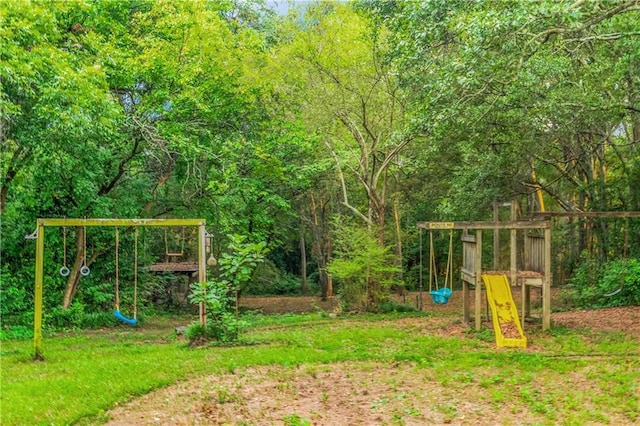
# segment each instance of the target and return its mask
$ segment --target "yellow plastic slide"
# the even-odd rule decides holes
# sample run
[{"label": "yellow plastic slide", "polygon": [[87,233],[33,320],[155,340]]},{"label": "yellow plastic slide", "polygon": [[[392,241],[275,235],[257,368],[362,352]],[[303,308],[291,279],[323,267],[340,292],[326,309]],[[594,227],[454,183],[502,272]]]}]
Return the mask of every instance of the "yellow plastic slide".
[{"label": "yellow plastic slide", "polygon": [[489,275],[483,274],[482,278],[487,290],[487,296],[491,309],[497,347],[527,347],[527,339],[524,335],[515,304],[512,295],[509,283],[506,275]]}]

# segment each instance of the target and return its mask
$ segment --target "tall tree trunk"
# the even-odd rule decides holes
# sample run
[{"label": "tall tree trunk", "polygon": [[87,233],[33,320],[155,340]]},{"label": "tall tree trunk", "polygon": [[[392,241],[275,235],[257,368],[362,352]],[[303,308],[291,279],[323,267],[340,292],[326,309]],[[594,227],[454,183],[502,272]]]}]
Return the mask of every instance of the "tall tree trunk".
[{"label": "tall tree trunk", "polygon": [[107,246],[93,252],[90,258],[86,259],[86,242],[85,238],[86,230],[84,227],[76,227],[76,254],[73,266],[68,277],[62,303],[63,310],[69,309],[79,288],[82,277],[80,270],[85,265],[89,267],[101,256],[108,250],[113,249],[112,245]]},{"label": "tall tree trunk", "polygon": [[300,230],[300,251],[301,273],[301,292],[303,295],[308,293],[307,274],[307,262],[306,247],[306,243],[304,235],[304,227],[301,223]]},{"label": "tall tree trunk", "polygon": [[326,300],[333,295],[333,286],[332,279],[327,269],[328,262],[331,257],[331,241],[325,226],[324,215],[321,218],[318,213],[318,208],[313,193],[311,196],[311,212],[312,214],[311,227],[313,238],[313,247],[319,274],[319,279],[321,287],[321,297],[324,302]]},{"label": "tall tree trunk", "polygon": [[67,278],[67,282],[62,304],[63,310],[68,310],[77,292],[82,276],[80,273],[80,269],[82,268],[86,254],[85,239],[85,233],[86,231],[84,227],[76,227],[76,255],[74,263],[69,275]]}]

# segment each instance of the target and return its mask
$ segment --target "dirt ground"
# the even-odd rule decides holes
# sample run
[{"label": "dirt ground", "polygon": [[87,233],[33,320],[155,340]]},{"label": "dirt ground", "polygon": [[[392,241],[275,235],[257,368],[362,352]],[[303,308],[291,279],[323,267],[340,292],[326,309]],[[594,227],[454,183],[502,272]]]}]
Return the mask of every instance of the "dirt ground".
[{"label": "dirt ground", "polygon": [[[347,363],[338,368],[330,365],[289,367],[273,366],[242,369],[230,374],[211,376],[180,383],[151,393],[114,409],[108,413],[113,420],[108,425],[198,425],[202,424],[267,425],[392,425],[458,424],[465,425],[531,424],[531,414],[507,400],[498,407],[488,399],[476,397],[484,391],[471,385],[462,392],[440,384],[410,363]],[[586,311],[553,312],[552,319],[554,326],[597,331],[617,331],[640,338],[640,306]],[[400,327],[420,323],[425,333],[449,336],[464,336],[466,328],[461,324],[461,298],[454,295],[448,305],[437,305],[423,297],[423,310],[438,313],[435,317],[401,319],[394,322]],[[265,313],[332,311],[338,306],[336,299],[323,302],[315,298],[281,298],[244,298],[241,304],[244,308]],[[583,392],[597,392],[596,385],[586,380],[580,385]],[[406,295],[405,302],[414,304],[419,296],[414,293]],[[609,418],[610,424],[627,424],[624,419]],[[559,377],[557,386],[573,386]],[[527,350],[535,351],[535,344]]]},{"label": "dirt ground", "polygon": [[[566,327],[572,329],[586,328],[595,331],[619,331],[640,338],[640,307],[627,307],[623,308],[612,308],[593,310],[571,310],[551,313],[553,327]],[[266,314],[283,313],[306,313],[319,311],[330,312],[337,310],[338,302],[335,297],[323,302],[318,297],[244,297],[240,304],[243,308]],[[461,317],[463,309],[462,304],[462,298],[458,291],[454,293],[449,302],[443,305],[433,303],[427,293],[422,293],[422,304],[424,312],[432,312],[438,316],[452,316]],[[420,294],[415,291],[402,296],[398,295],[393,296],[397,301],[414,307],[419,306]],[[564,309],[564,303],[558,289],[552,289],[552,305],[554,309]],[[531,300],[533,310],[540,305],[540,294],[532,291]],[[519,310],[520,295],[519,289],[513,288],[513,297]],[[483,307],[483,316],[487,309],[485,303]]]}]

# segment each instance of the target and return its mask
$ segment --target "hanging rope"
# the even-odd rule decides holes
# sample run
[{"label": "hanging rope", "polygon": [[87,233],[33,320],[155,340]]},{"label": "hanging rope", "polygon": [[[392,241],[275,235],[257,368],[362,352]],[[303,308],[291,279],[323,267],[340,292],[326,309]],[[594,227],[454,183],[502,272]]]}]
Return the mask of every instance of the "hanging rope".
[{"label": "hanging rope", "polygon": [[63,227],[63,266],[61,267],[59,272],[61,276],[65,277],[69,276],[70,272],[69,268],[67,266],[67,254],[66,233],[66,227]]},{"label": "hanging rope", "polygon": [[88,276],[90,273],[90,268],[87,266],[86,261],[87,248],[86,239],[87,239],[86,232],[86,227],[83,227],[83,259],[82,263],[83,265],[80,269],[80,274],[83,276]]},{"label": "hanging rope", "polygon": [[138,271],[138,229],[136,226],[134,234],[134,297],[133,318],[137,321],[137,293]]},{"label": "hanging rope", "polygon": [[[453,230],[450,230],[449,241],[449,245],[446,268],[445,277],[442,289],[440,287],[437,276],[437,263],[435,257],[435,252],[433,240],[433,231],[430,229],[430,259],[429,282],[429,291],[432,296],[434,302],[440,304],[446,304],[449,298],[452,294],[453,274]],[[435,283],[436,290],[432,290]]]},{"label": "hanging rope", "polygon": [[448,257],[447,264],[447,268],[445,280],[445,288],[448,282],[448,288],[452,291],[453,281],[453,230],[450,231],[449,240]]},{"label": "hanging rope", "polygon": [[168,232],[166,228],[165,228],[164,232],[165,248],[165,254],[167,258],[173,256],[181,256],[184,254],[185,234],[185,227],[182,227],[181,240],[180,248],[180,252],[175,251],[173,252],[169,250],[168,236]]},{"label": "hanging rope", "polygon": [[119,292],[119,232],[118,227],[115,227],[115,270],[116,275],[115,282],[115,305],[114,316],[119,320],[128,324],[133,325],[137,324],[137,250],[138,230],[136,226],[135,231],[134,265],[134,297],[133,318],[128,318],[119,312],[119,307],[120,303]]},{"label": "hanging rope", "polygon": [[117,226],[115,229],[115,310],[119,312],[119,231]]},{"label": "hanging rope", "polygon": [[429,279],[429,291],[431,292],[433,289],[433,284],[435,283],[436,290],[440,289],[437,276],[437,267],[435,255],[433,236],[433,232],[431,229],[429,234],[430,242],[430,256]]},{"label": "hanging rope", "polygon": [[422,293],[423,291],[423,230],[424,229],[420,228],[419,235],[419,260],[420,264],[419,273],[419,310],[422,311],[423,307]]}]

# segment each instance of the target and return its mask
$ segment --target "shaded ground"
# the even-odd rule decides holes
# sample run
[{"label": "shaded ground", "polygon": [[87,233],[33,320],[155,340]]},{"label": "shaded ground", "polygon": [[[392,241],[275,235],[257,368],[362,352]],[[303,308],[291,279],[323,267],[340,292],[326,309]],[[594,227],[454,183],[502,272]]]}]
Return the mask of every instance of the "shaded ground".
[{"label": "shaded ground", "polygon": [[[272,366],[242,369],[230,374],[211,376],[177,384],[141,397],[109,412],[112,425],[144,425],[159,424],[182,425],[215,424],[295,425],[316,424],[320,425],[443,424],[475,425],[480,424],[522,424],[545,423],[544,418],[522,406],[517,406],[506,399],[497,404],[476,382],[457,386],[445,383],[427,370],[410,363],[385,364],[369,362],[351,362],[339,365],[305,365],[297,367]],[[597,331],[615,331],[640,338],[640,306],[586,311],[572,311],[552,313],[553,326]],[[462,308],[459,295],[454,294],[449,305],[435,305],[424,296],[423,301],[424,310],[436,313],[434,317],[408,318],[392,321],[398,328],[419,326],[423,333],[432,335],[468,337],[467,329],[460,321]],[[315,298],[243,298],[241,306],[264,313],[334,311],[338,305],[336,299],[323,302]],[[588,368],[570,373],[571,378],[559,375],[544,378],[543,388],[564,389],[569,395],[577,385],[582,393],[598,395],[598,384],[588,379]],[[612,413],[604,424],[630,424],[629,420]],[[537,351],[535,337],[527,351]],[[407,300],[415,302],[417,294],[409,294]],[[534,322],[524,328],[536,329],[540,326]],[[487,378],[500,372],[486,370]]]}]

